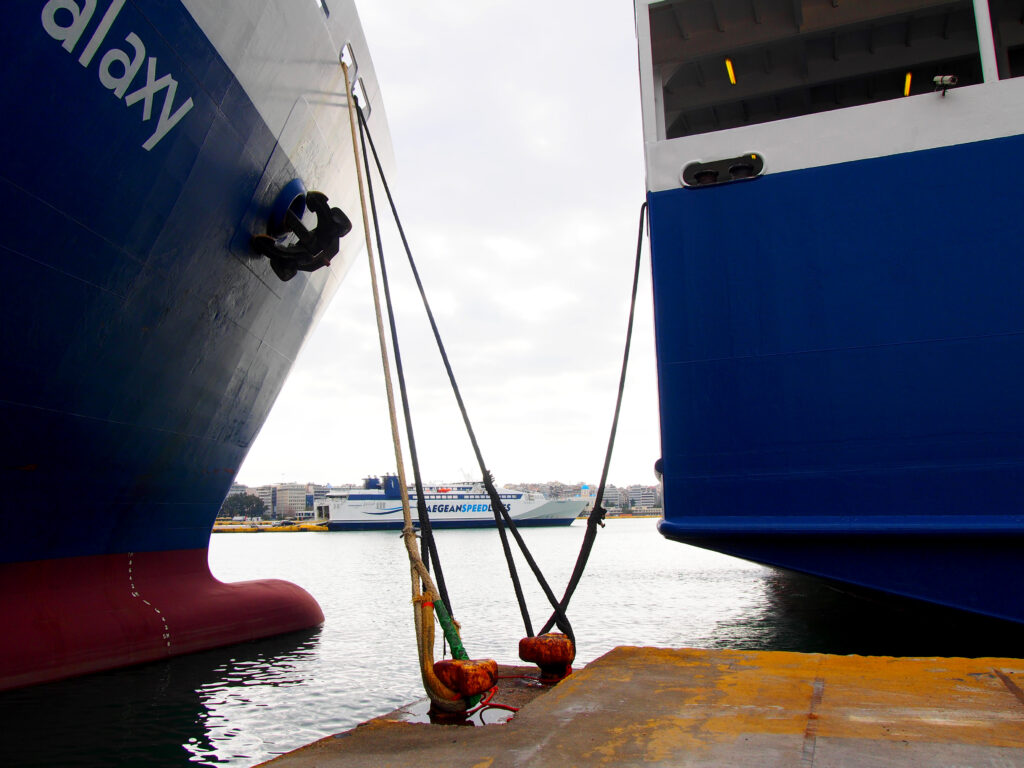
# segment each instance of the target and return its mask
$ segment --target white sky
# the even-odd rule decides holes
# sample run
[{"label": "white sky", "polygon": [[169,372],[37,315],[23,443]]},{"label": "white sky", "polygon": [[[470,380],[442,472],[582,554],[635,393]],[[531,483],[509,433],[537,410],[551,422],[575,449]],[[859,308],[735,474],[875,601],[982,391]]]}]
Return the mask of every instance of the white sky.
[{"label": "white sky", "polygon": [[[537,2],[522,0],[377,0],[357,3],[382,89],[394,150],[397,174],[389,181],[486,462],[499,484],[549,481],[598,483],[610,428],[625,333],[639,210],[645,194],[635,33],[631,0]],[[396,469],[365,255],[358,260],[304,349],[237,479],[249,485],[288,481],[345,483]],[[479,479],[479,472],[397,237],[388,237],[385,246],[422,470],[426,482]],[[609,478],[614,485],[654,484],[653,467],[659,448],[649,257],[645,244],[627,388]],[[378,185],[378,209],[387,208]]]}]

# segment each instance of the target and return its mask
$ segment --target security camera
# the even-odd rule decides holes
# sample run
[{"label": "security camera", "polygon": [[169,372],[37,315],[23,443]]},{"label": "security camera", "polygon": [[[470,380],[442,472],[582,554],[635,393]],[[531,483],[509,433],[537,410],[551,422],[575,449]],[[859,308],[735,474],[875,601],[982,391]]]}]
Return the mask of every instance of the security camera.
[{"label": "security camera", "polygon": [[942,76],[937,76],[933,78],[934,85],[938,88],[946,88],[956,86],[958,82],[958,79],[956,75],[946,75]]}]

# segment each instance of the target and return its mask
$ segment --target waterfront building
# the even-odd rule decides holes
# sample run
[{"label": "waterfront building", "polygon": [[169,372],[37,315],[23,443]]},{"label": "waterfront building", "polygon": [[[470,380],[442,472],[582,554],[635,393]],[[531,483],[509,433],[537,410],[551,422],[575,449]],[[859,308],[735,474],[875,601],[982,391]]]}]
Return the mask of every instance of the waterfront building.
[{"label": "waterfront building", "polygon": [[276,485],[276,516],[292,519],[302,519],[307,511],[312,511],[313,499],[308,497],[312,492],[312,485],[305,483],[282,483]]},{"label": "waterfront building", "polygon": [[660,489],[658,486],[651,486],[631,485],[628,489],[628,498],[630,506],[635,508],[639,507],[652,508],[661,506]]},{"label": "waterfront building", "polygon": [[249,493],[258,497],[263,501],[265,509],[265,516],[272,518],[277,517],[276,510],[277,505],[276,486],[272,485],[264,485],[249,489]]}]

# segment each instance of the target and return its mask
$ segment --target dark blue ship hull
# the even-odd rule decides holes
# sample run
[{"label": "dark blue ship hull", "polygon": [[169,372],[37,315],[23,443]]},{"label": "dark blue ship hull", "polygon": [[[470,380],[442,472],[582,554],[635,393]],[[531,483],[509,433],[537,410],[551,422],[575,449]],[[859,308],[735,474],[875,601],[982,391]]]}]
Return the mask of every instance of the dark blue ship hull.
[{"label": "dark blue ship hull", "polygon": [[[0,226],[4,264],[0,321],[5,333],[0,415],[8,435],[0,448],[6,477],[1,562],[119,552],[206,547],[215,512],[279,390],[294,355],[309,328],[320,291],[304,279],[283,284],[248,251],[248,232],[266,229],[249,211],[276,141],[224,63],[178,3],[140,2],[123,7],[104,48],[134,32],[158,64],[157,75],[170,74],[178,81],[175,107],[189,97],[194,106],[153,149],[143,150],[156,118],[141,120],[142,101],[130,107],[101,84],[96,71],[102,49],[88,68],[78,62],[97,18],[70,53],[42,27],[39,2],[12,5],[0,35],[5,56],[4,101],[25,107],[1,125],[5,156],[0,176]],[[165,36],[168,28],[181,35],[172,49]]]},{"label": "dark blue ship hull", "polygon": [[315,625],[324,617],[306,592],[278,581],[224,586],[211,577],[205,560],[214,517],[320,309],[345,271],[324,269],[283,283],[249,247],[251,234],[265,231],[277,183],[298,175],[244,88],[182,4],[155,0],[97,3],[21,2],[5,7],[0,78],[6,113],[0,129],[4,157],[0,169],[0,326],[3,336],[0,412],[4,498],[0,520],[0,614],[11,631],[0,632],[0,689]]},{"label": "dark blue ship hull", "polygon": [[762,562],[1002,618],[1024,622],[1024,397],[1024,273],[1019,230],[1024,196],[1011,168],[1024,152],[1024,138],[1017,136],[782,173],[710,188],[673,190],[649,194],[666,515],[659,529],[671,538]]}]

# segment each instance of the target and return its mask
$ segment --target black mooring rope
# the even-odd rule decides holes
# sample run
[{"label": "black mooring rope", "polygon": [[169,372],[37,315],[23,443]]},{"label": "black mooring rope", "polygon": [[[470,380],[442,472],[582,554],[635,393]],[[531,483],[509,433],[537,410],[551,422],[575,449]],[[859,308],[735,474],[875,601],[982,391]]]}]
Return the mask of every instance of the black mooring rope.
[{"label": "black mooring rope", "polygon": [[[630,306],[620,378],[615,408],[602,473],[593,508],[587,523],[587,528],[575,566],[560,604],[561,611],[565,612],[585,569],[596,535],[598,526],[604,527],[605,510],[602,505],[623,397],[635,312],[647,203],[643,202],[640,209],[637,244]],[[541,634],[546,633],[556,621],[557,616],[553,614],[541,630]]]},{"label": "black mooring rope", "polygon": [[396,366],[396,370],[408,440],[417,498],[417,511],[420,528],[422,558],[427,566],[433,562],[438,590],[449,616],[454,616],[446,587],[426,505],[416,446],[398,337],[382,245],[381,232],[375,201],[369,162],[367,154],[362,111],[356,98],[355,104],[360,117],[359,129],[370,204],[374,225],[378,255]]},{"label": "black mooring rope", "polygon": [[566,616],[510,517],[493,484],[493,479],[485,464],[463,400],[413,258],[399,215],[370,132],[361,109],[356,105],[361,127],[365,132],[401,238],[415,280],[418,288],[441,356],[483,477],[483,481],[491,501],[496,523],[527,634],[533,636],[532,626],[520,583],[505,531],[507,525],[553,609],[556,624],[563,633],[574,640],[574,633]]}]

